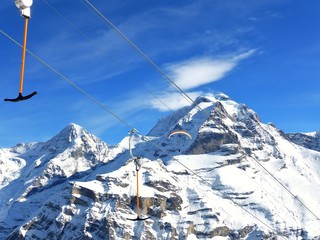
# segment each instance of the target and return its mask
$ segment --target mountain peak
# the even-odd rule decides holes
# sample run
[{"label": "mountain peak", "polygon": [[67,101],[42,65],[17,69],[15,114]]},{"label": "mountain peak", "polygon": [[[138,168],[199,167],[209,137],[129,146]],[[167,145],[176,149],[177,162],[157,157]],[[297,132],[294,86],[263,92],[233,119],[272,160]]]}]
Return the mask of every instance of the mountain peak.
[{"label": "mountain peak", "polygon": [[82,127],[74,123],[71,123],[63,129],[58,135],[63,138],[64,138],[70,142],[74,141],[76,139],[82,135],[82,134],[87,131]]},{"label": "mountain peak", "polygon": [[57,148],[61,148],[65,149],[69,146],[76,144],[81,143],[84,135],[90,135],[84,128],[76,124],[72,123],[71,123],[63,129],[55,136],[46,143],[52,146],[54,146]]},{"label": "mountain peak", "polygon": [[198,105],[199,104],[203,102],[209,102],[224,101],[231,100],[226,94],[222,93],[216,93],[216,94],[205,96],[201,96],[197,97],[195,101],[194,100],[194,104]]}]

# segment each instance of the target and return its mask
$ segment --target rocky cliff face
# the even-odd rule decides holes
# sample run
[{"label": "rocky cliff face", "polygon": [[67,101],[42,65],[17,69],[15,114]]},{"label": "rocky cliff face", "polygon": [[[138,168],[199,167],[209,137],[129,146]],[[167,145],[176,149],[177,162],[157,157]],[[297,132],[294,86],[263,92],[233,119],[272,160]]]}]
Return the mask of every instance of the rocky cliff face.
[{"label": "rocky cliff face", "polygon": [[[21,144],[11,149],[1,149],[0,164],[11,164],[12,177],[3,178],[0,193],[0,239],[7,239],[214,239],[218,236],[222,239],[273,239],[277,238],[292,239],[320,239],[319,215],[320,183],[320,153],[300,146],[291,141],[292,136],[286,137],[272,125],[263,124],[257,114],[244,105],[236,103],[223,94],[219,94],[213,97],[202,97],[197,99],[194,105],[181,109],[176,113],[163,119],[150,131],[149,136],[134,136],[132,153],[136,156],[142,156],[142,166],[137,177],[136,167],[128,151],[128,137],[116,146],[109,146],[77,125],[72,124],[46,143]],[[140,195],[141,218],[147,217],[146,221],[130,221],[137,217],[136,212],[137,178]],[[179,134],[167,139],[168,134],[177,129],[188,131],[193,139]]]},{"label": "rocky cliff face", "polygon": [[285,135],[293,142],[297,144],[306,148],[311,149],[316,151],[320,151],[320,131],[312,133],[289,133]]}]

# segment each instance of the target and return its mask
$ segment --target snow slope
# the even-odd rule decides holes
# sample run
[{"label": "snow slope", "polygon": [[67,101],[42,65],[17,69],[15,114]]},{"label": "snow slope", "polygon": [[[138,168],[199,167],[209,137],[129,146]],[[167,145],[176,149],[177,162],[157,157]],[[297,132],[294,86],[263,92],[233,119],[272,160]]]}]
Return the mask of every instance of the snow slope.
[{"label": "snow slope", "polygon": [[[262,123],[256,113],[243,104],[236,103],[223,93],[212,96],[199,97],[192,106],[186,107],[159,121],[147,136],[134,135],[131,141],[133,156],[141,156],[142,167],[138,174],[141,209],[141,216],[148,216],[148,220],[136,222],[128,220],[136,217],[136,173],[135,165],[128,150],[129,137],[125,137],[117,146],[110,146],[75,124],[71,124],[46,143],[19,144],[14,148],[0,149],[1,180],[0,193],[0,239],[273,239],[320,239],[320,154],[319,150],[302,146],[272,125]],[[184,135],[166,136],[175,130],[185,130],[191,134],[192,139]]]}]

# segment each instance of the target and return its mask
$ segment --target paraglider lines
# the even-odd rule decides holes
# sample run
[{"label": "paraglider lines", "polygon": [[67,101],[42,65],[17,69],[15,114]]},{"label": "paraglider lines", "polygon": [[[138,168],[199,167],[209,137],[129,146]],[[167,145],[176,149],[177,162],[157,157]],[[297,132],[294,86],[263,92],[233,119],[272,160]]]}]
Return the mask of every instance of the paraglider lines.
[{"label": "paraglider lines", "polygon": [[80,34],[88,40],[89,38],[86,34],[76,27],[76,25],[74,24],[59,11],[47,1],[45,0],[41,0],[50,8],[58,15],[63,19],[73,28]]}]

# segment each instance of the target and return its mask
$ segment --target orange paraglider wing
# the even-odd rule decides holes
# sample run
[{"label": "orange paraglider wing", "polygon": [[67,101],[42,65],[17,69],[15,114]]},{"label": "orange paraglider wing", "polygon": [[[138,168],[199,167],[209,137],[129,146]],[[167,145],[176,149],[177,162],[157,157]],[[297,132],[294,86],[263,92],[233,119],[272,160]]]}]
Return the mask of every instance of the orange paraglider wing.
[{"label": "orange paraglider wing", "polygon": [[187,132],[183,130],[177,130],[172,132],[168,135],[168,139],[169,138],[174,135],[177,134],[182,134],[187,135],[191,140],[192,138],[192,136]]}]

